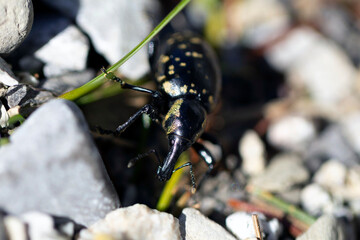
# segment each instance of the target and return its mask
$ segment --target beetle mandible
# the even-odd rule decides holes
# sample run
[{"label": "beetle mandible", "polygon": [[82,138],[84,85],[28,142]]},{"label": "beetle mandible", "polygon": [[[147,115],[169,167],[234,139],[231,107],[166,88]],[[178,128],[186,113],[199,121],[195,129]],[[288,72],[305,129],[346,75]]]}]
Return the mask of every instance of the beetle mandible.
[{"label": "beetle mandible", "polygon": [[[123,81],[112,73],[102,69],[107,79],[119,82],[123,88],[148,93],[152,95],[152,101],[144,106],[114,131],[116,135],[120,134],[140,116],[145,113],[154,121],[161,123],[163,128],[167,135],[169,146],[169,151],[164,161],[161,163],[157,154],[159,165],[157,172],[158,179],[161,181],[169,180],[173,172],[185,166],[190,166],[190,173],[192,177],[193,186],[195,185],[192,170],[192,166],[190,162],[186,163],[178,168],[174,170],[178,157],[191,146],[208,165],[210,172],[214,165],[215,160],[211,153],[200,143],[196,141],[200,138],[214,142],[204,131],[208,114],[213,110],[219,97],[221,81],[221,76],[219,66],[215,55],[211,47],[198,36],[190,32],[183,33],[175,33],[166,38],[160,39],[158,44],[151,51],[152,67],[152,71],[156,80],[158,89],[154,91],[149,89],[129,84]],[[136,160],[148,154],[149,153],[139,156]],[[149,152],[156,152],[154,149]]]}]

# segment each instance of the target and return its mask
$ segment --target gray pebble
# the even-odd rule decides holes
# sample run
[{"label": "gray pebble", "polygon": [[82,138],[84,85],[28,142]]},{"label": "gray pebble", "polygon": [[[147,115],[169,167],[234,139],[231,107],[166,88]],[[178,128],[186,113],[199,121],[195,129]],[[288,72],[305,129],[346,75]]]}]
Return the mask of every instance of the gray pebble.
[{"label": "gray pebble", "polygon": [[309,180],[309,174],[308,170],[304,167],[302,162],[300,158],[296,155],[292,154],[280,154],[282,155],[275,156],[273,160],[271,160],[269,165],[264,173],[251,179],[251,184],[259,187],[265,190],[276,192],[280,192],[287,191],[295,185],[303,183]]},{"label": "gray pebble", "polygon": [[57,215],[70,217],[81,224],[88,225],[103,217],[109,211],[119,206],[119,200],[107,175],[101,158],[88,132],[87,124],[81,112],[74,103],[63,100],[55,100],[47,103],[32,114],[10,137],[10,143],[0,149],[1,160],[0,165],[0,205],[4,207],[11,212],[17,214],[32,210],[37,210]]},{"label": "gray pebble", "polygon": [[91,69],[87,69],[87,70],[79,72],[74,72],[66,74],[59,76],[52,77],[47,79],[42,83],[41,83],[39,87],[49,90],[50,90],[58,95],[69,91],[81,86],[86,83],[90,80],[95,76],[95,72]]},{"label": "gray pebble", "polygon": [[18,82],[15,76],[11,70],[9,65],[0,57],[0,83],[4,84],[6,86],[13,86],[18,84]]},{"label": "gray pebble", "polygon": [[[111,65],[120,60],[123,56],[144,39],[147,34],[152,30],[152,23],[153,15],[158,15],[159,7],[156,0],[133,0],[135,1],[120,0],[96,1],[98,0],[60,1],[42,0],[45,2],[60,11],[74,18],[79,27],[88,34],[97,52],[103,55]],[[140,78],[150,70],[148,61],[148,57],[146,48],[142,48],[141,50],[122,66],[120,70],[122,74],[129,78],[134,79]]]},{"label": "gray pebble", "polygon": [[13,51],[26,37],[30,31],[32,26],[33,18],[33,8],[31,0],[15,0],[17,1],[0,0],[0,33],[1,31],[0,40],[0,54],[7,54]]},{"label": "gray pebble", "polygon": [[344,231],[342,227],[338,222],[334,216],[328,215],[324,215],[317,220],[305,233],[295,239],[298,240],[312,240],[316,239],[337,240],[342,240],[346,239],[345,236]]}]

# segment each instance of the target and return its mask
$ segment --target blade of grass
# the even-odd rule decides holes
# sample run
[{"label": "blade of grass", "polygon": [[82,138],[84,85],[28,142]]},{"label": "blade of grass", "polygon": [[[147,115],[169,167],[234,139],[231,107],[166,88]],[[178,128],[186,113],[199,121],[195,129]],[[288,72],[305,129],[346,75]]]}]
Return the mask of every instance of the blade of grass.
[{"label": "blade of grass", "polygon": [[[173,190],[177,185],[181,178],[185,170],[183,167],[172,174],[172,177],[167,181],[165,186],[162,192],[157,204],[156,209],[160,211],[165,211],[170,205],[171,201],[173,197]],[[187,152],[184,152],[179,158],[177,165],[174,167],[176,168],[188,162],[189,156]]]},{"label": "blade of grass", "polygon": [[[191,0],[182,0],[153,30],[147,37],[143,40],[133,49],[121,59],[116,63],[107,69],[108,72],[111,72],[117,69],[137,52],[145,45],[156,35],[179,13]],[[59,97],[61,98],[74,101],[101,86],[106,80],[104,73],[102,73],[87,83],[80,87],[69,92],[63,94]]]}]

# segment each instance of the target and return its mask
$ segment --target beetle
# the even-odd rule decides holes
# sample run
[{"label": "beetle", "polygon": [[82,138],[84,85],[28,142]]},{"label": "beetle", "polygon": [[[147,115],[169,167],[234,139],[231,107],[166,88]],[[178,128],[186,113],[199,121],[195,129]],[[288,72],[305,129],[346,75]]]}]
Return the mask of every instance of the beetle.
[{"label": "beetle", "polygon": [[194,178],[192,171],[192,166],[190,162],[184,164],[178,168],[174,169],[179,155],[191,147],[193,148],[205,162],[209,168],[208,173],[214,168],[215,159],[207,148],[202,144],[198,142],[199,138],[215,143],[214,139],[204,132],[208,115],[214,108],[219,98],[221,82],[221,76],[219,66],[215,54],[209,45],[198,36],[190,32],[183,32],[181,33],[173,33],[168,37],[160,39],[157,45],[154,44],[150,47],[151,63],[153,75],[157,83],[157,90],[153,90],[129,84],[116,77],[112,72],[108,72],[103,68],[106,78],[120,83],[122,88],[143,92],[151,94],[152,98],[151,102],[145,105],[115,130],[116,136],[120,134],[140,116],[146,113],[152,120],[161,124],[168,138],[169,150],[165,160],[161,162],[158,155],[154,149],[145,154],[141,154],[128,164],[131,165],[137,160],[151,153],[155,153],[159,162],[159,166],[157,172],[157,176],[160,181],[166,181],[170,179],[173,172],[184,167],[189,166],[193,187],[195,187]]}]

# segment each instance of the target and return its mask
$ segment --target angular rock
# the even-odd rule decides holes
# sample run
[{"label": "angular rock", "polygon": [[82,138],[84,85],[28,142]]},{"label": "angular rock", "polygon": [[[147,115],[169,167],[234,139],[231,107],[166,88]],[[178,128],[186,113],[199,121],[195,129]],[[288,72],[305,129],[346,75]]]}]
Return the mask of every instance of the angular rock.
[{"label": "angular rock", "polygon": [[[247,239],[252,237],[256,239],[256,235],[252,217],[252,214],[244,212],[236,212],[226,217],[226,227],[239,239]],[[268,221],[264,215],[260,213],[256,213],[259,219],[259,223],[263,238],[266,236],[266,239],[270,240],[274,240],[278,239],[282,231],[282,228],[278,220],[274,218],[274,219]]]},{"label": "angular rock", "polygon": [[18,214],[28,211],[37,210],[57,215],[70,217],[80,224],[88,225],[103,217],[108,212],[119,206],[119,201],[105,170],[102,160],[88,132],[87,124],[81,112],[74,103],[63,100],[55,100],[47,103],[32,114],[10,137],[10,143],[0,148],[1,159],[0,164],[0,205],[13,213]]},{"label": "angular rock", "polygon": [[30,31],[32,26],[33,18],[33,6],[31,0],[20,0],[14,1],[0,0],[0,33],[1,31],[0,40],[0,54],[7,54],[14,50],[26,37]]},{"label": "angular rock", "polygon": [[178,220],[170,214],[151,209],[144,205],[140,204],[136,204],[132,206],[115,210],[107,214],[105,218],[95,223],[87,229],[80,232],[80,240],[97,239],[101,236],[107,236],[107,239],[120,240],[124,239],[139,240],[156,240],[160,239],[175,240],[181,240]]},{"label": "angular rock", "polygon": [[309,178],[309,173],[307,169],[303,165],[300,159],[296,155],[290,154],[280,154],[282,155],[275,156],[267,168],[264,173],[251,179],[250,183],[261,188],[262,189],[274,192],[282,192],[291,189],[294,185],[299,184],[306,182]]},{"label": "angular rock", "polygon": [[[110,64],[114,64],[116,62],[134,47],[143,40],[143,39],[152,29],[152,20],[151,16],[158,16],[159,6],[155,0],[137,0],[133,1],[121,0],[102,1],[90,0],[70,1],[72,0],[61,1],[42,0],[46,3],[62,12],[69,15],[75,19],[77,23],[90,37],[96,51],[103,55]],[[143,48],[120,68],[120,72],[130,79],[136,79],[146,74],[149,70],[147,51]]]},{"label": "angular rock", "polygon": [[337,240],[342,240],[346,239],[344,231],[342,227],[338,222],[334,216],[328,215],[324,215],[317,220],[305,233],[295,239],[298,240],[312,240],[316,239]]},{"label": "angular rock", "polygon": [[248,130],[244,135],[241,140],[239,144],[239,151],[242,158],[242,168],[244,172],[251,175],[255,175],[260,173],[264,171],[265,165],[265,148],[264,144],[259,137],[255,131]]},{"label": "angular rock", "polygon": [[11,70],[8,64],[0,57],[0,83],[4,84],[6,86],[13,86],[18,84],[18,82],[15,76]]},{"label": "angular rock", "polygon": [[46,91],[41,91],[28,85],[20,84],[15,86],[8,88],[6,93],[5,98],[9,107],[12,108],[19,106],[22,116],[26,117],[37,108],[37,107],[55,97],[52,92]]},{"label": "angular rock", "polygon": [[205,239],[210,240],[216,240],[220,239],[225,240],[235,240],[235,238],[222,227],[218,224],[209,219],[205,216],[201,214],[198,210],[191,208],[184,208],[179,218],[181,235],[183,240],[201,240]]},{"label": "angular rock", "polygon": [[85,69],[87,61],[87,57],[89,49],[89,42],[85,35],[74,25],[70,25],[55,36],[48,42],[43,46],[35,52],[35,56],[40,60],[45,63],[44,69],[43,70],[46,77],[58,76],[68,72],[77,71],[81,71]]}]

